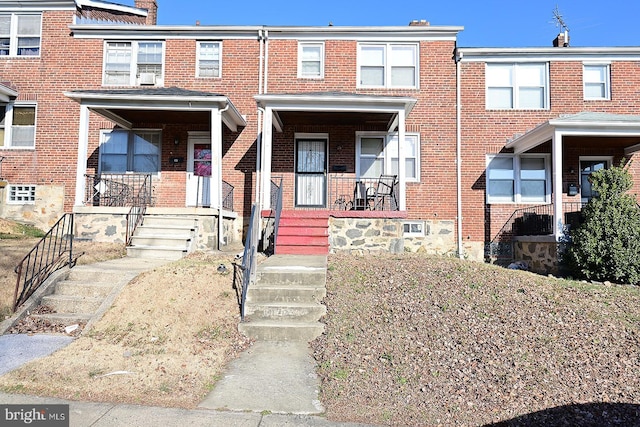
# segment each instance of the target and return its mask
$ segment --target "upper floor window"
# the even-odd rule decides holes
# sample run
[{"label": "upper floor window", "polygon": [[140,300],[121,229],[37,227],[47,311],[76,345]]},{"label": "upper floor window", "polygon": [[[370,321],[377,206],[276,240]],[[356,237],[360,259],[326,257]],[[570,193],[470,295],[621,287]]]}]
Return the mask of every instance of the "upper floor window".
[{"label": "upper floor window", "polygon": [[[398,134],[393,134],[389,135],[371,134],[366,133],[359,135],[357,149],[357,173],[358,177],[367,178],[377,178],[383,174],[387,174],[398,175],[398,166],[399,162],[398,151]],[[405,154],[405,174],[407,182],[418,182],[420,166],[419,161],[420,157],[419,152],[419,134],[405,134],[405,138],[403,146],[403,150]]]},{"label": "upper floor window", "polygon": [[487,157],[486,183],[487,203],[550,203],[550,196],[549,161],[547,155],[497,155]]},{"label": "upper floor window", "polygon": [[324,43],[318,42],[300,42],[298,46],[298,78],[324,78]]},{"label": "upper floor window", "polygon": [[41,14],[0,14],[0,56],[38,56],[40,53],[41,31]]},{"label": "upper floor window", "polygon": [[359,87],[391,88],[416,88],[418,80],[418,44],[401,44],[363,43],[358,46],[358,77]]},{"label": "upper floor window", "polygon": [[547,63],[519,63],[513,64],[491,63],[486,65],[486,109],[548,109],[548,74]]},{"label": "upper floor window", "polygon": [[157,173],[160,169],[160,150],[161,132],[153,130],[140,130],[134,131],[116,130],[110,131],[103,131],[101,136],[100,157],[100,173],[124,173],[128,172],[151,173]]},{"label": "upper floor window", "polygon": [[36,105],[23,105],[7,104],[5,105],[0,105],[0,147],[12,148],[35,148],[35,137]]},{"label": "upper floor window", "polygon": [[609,64],[583,64],[584,100],[610,100],[610,68]]},{"label": "upper floor window", "polygon": [[197,42],[197,77],[221,77],[221,42],[199,41],[201,42]]},{"label": "upper floor window", "polygon": [[145,41],[125,42],[120,41],[116,42],[106,42],[105,47],[104,72],[103,85],[110,85],[131,86],[135,85],[162,85],[163,81],[163,67],[164,47],[162,42],[156,41]]}]

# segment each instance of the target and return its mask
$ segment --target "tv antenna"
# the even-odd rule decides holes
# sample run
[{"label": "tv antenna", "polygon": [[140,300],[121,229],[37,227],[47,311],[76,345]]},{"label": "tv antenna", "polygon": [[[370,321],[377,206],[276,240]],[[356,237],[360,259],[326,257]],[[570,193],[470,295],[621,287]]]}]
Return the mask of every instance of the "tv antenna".
[{"label": "tv antenna", "polygon": [[562,15],[559,10],[558,6],[556,4],[556,6],[552,12],[556,27],[560,27],[562,32],[568,33],[569,29]]}]

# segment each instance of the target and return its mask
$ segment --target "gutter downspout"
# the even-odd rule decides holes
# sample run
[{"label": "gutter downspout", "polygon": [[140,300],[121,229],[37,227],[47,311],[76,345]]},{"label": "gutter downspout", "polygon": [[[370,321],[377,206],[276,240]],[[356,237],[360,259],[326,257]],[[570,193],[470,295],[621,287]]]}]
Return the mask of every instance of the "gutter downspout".
[{"label": "gutter downspout", "polygon": [[[222,251],[222,248],[225,244],[223,234],[223,209],[222,202],[223,204],[222,191],[222,151],[221,153],[221,157],[218,163],[218,169],[217,173],[219,178],[217,183],[218,189],[218,250]],[[220,123],[222,123],[222,114],[230,108],[229,101],[227,101],[226,105],[222,110],[218,110]],[[220,147],[222,147],[223,141],[222,129],[221,128],[220,137]]]},{"label": "gutter downspout", "polygon": [[461,156],[461,99],[461,68],[460,63],[463,56],[462,52],[459,52],[456,47],[455,53],[456,71],[456,169],[457,213],[457,245],[458,255],[461,260],[464,256],[463,239],[462,235],[463,229],[462,204],[461,164],[462,161]]},{"label": "gutter downspout", "polygon": [[[257,107],[256,150],[256,161],[255,194],[255,203],[261,211],[262,205],[262,194],[260,182],[261,180],[261,164],[262,158],[261,154],[262,148],[262,120],[264,112],[264,108]],[[264,49],[264,42],[263,29],[258,30],[259,52],[259,81],[258,94],[262,95],[263,75]]]}]

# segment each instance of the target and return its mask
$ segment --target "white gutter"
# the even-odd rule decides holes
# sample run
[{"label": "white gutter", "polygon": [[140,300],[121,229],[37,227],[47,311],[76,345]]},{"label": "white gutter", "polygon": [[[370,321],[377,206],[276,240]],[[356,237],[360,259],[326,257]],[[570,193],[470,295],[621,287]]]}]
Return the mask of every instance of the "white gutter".
[{"label": "white gutter", "polygon": [[269,31],[264,29],[265,56],[264,65],[264,69],[263,94],[267,94],[268,80],[268,72],[269,50]]},{"label": "white gutter", "polygon": [[[261,174],[261,164],[262,158],[261,154],[262,146],[262,118],[264,111],[262,107],[257,107],[257,117],[256,140],[257,144],[256,149],[256,161],[255,202],[259,209],[261,209],[262,203],[261,184],[260,186]],[[258,30],[259,52],[259,82],[258,93],[262,95],[263,75],[264,51],[264,42],[263,29]]]},{"label": "white gutter", "polygon": [[457,208],[457,235],[458,255],[461,260],[464,256],[463,239],[462,234],[463,230],[462,205],[461,163],[462,159],[461,158],[461,70],[460,61],[463,55],[462,52],[456,51],[455,61],[456,59],[456,174]]}]

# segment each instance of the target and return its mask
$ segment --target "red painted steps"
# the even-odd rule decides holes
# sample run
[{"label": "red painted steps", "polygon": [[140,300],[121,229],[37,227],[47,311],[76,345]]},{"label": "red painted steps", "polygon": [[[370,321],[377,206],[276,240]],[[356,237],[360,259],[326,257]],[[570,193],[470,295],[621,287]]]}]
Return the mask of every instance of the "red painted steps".
[{"label": "red painted steps", "polygon": [[282,254],[317,255],[327,255],[329,250],[328,233],[328,211],[281,211],[280,221],[276,243],[275,254]]}]

